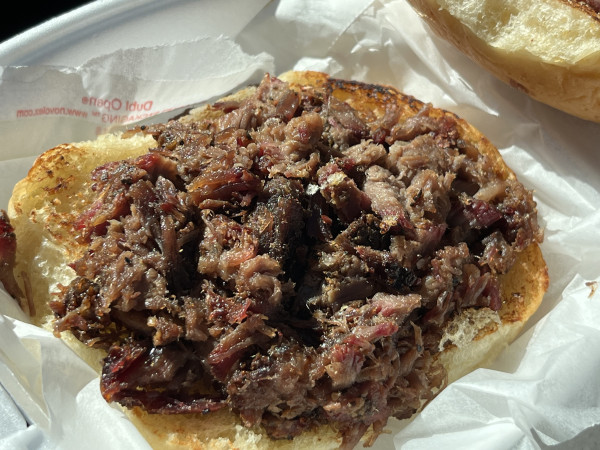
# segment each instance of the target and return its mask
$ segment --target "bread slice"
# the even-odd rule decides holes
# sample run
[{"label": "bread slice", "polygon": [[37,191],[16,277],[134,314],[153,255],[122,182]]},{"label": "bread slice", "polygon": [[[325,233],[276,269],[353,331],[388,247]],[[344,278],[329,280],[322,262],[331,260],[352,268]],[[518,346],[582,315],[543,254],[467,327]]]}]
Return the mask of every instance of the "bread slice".
[{"label": "bread slice", "polygon": [[[96,140],[62,145],[47,151],[38,158],[26,177],[15,186],[8,213],[17,235],[18,250],[15,274],[25,274],[27,280],[21,280],[31,286],[31,296],[36,309],[30,313],[35,324],[52,330],[54,318],[47,303],[56,296],[60,285],[66,286],[75,277],[69,263],[85,254],[87,246],[78,240],[72,228],[78,216],[94,197],[90,175],[91,170],[104,163],[142,155],[157,144],[152,137],[141,132],[101,135]],[[440,343],[442,350],[437,356],[447,370],[449,380],[453,380],[492,359],[512,341],[539,305],[548,285],[547,269],[538,244],[534,243],[520,254],[512,269],[501,277],[502,307],[497,313],[487,309],[466,309],[449,324]],[[309,448],[322,449],[339,447],[343,440],[332,428],[325,426],[306,432],[292,440],[271,440],[263,430],[245,428],[235,414],[223,409],[209,414],[163,415],[149,414],[137,408],[123,410],[154,448]],[[401,105],[400,121],[416,116],[424,105],[411,97],[403,95],[393,88],[332,79],[325,74],[312,72],[290,72],[279,77],[299,92],[306,86],[325,89],[339,99],[348,102],[366,116],[382,117],[386,112],[386,102],[395,101]],[[430,114],[449,115],[456,120],[462,138],[491,160],[495,171],[505,178],[515,178],[514,174],[505,164],[496,148],[472,126],[448,112],[434,109]],[[100,373],[105,352],[85,346],[66,331],[61,336],[78,354]],[[198,121],[223,114],[222,110],[204,105],[178,120],[185,121]],[[249,97],[256,88],[248,87],[222,100],[239,100]]]},{"label": "bread slice", "polygon": [[439,35],[500,79],[539,101],[578,117],[600,123],[600,14],[591,6],[594,2],[555,0],[510,0],[499,2],[492,2],[448,0],[409,0],[410,4],[418,11],[429,26]]}]

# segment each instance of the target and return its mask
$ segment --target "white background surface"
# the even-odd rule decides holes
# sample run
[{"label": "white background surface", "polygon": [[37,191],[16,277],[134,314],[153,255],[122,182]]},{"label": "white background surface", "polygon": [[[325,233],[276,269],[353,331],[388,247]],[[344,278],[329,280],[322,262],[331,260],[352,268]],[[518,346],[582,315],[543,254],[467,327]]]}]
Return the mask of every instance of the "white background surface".
[{"label": "white background surface", "polygon": [[[600,125],[582,121],[534,101],[493,78],[446,43],[434,37],[404,1],[258,1],[121,1],[96,2],[56,19],[0,45],[0,134],[4,143],[0,153],[0,208],[5,208],[13,184],[24,175],[34,156],[60,142],[93,138],[101,123],[58,115],[16,119],[17,109],[63,102],[76,106],[83,94],[109,98],[152,99],[157,110],[194,104],[258,79],[264,69],[276,74],[291,69],[321,69],[335,76],[392,85],[424,101],[452,110],[478,127],[497,147],[523,183],[534,190],[545,235],[543,249],[552,282],[543,304],[522,337],[491,368],[478,370],[446,389],[410,426],[400,432],[395,422],[389,422],[394,434],[381,436],[376,445],[380,448],[432,448],[536,449],[541,448],[596,448],[599,441],[600,405],[600,291],[594,294],[586,283],[600,280]],[[0,424],[0,448],[79,448],[84,434],[89,448],[143,448],[143,443],[122,416],[99,399],[96,376],[76,361],[58,340],[13,318],[19,315],[8,301],[1,303],[0,348],[0,403],[6,412]],[[20,412],[33,424],[27,428]]]}]

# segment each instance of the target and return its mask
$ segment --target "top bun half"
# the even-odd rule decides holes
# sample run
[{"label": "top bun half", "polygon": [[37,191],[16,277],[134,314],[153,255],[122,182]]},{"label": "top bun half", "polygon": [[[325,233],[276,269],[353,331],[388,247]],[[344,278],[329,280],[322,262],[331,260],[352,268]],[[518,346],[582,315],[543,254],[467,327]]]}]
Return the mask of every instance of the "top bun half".
[{"label": "top bun half", "polygon": [[527,94],[534,99],[577,117],[600,123],[600,9],[594,1],[543,0],[530,1],[524,0],[487,1],[431,0],[409,0],[409,2],[436,34],[448,41],[474,61],[503,81]]}]

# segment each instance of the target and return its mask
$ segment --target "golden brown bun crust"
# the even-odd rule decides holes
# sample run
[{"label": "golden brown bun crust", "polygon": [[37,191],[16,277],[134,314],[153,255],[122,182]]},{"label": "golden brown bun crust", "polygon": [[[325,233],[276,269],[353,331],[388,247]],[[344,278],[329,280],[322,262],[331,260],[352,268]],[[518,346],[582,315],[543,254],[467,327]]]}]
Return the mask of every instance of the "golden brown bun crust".
[{"label": "golden brown bun crust", "polygon": [[[38,158],[26,178],[17,184],[9,205],[9,215],[17,233],[18,250],[16,274],[26,272],[32,284],[36,313],[32,321],[40,326],[51,327],[48,304],[57,283],[68,284],[74,275],[66,264],[81,255],[86,248],[78,242],[70,225],[92,199],[89,172],[97,165],[142,154],[156,144],[150,136],[136,135],[104,135],[96,140],[60,146],[46,152]],[[454,335],[447,337],[451,343],[440,357],[452,379],[469,371],[496,354],[516,336],[523,325],[538,307],[548,284],[547,270],[538,245],[533,243],[520,257],[513,269],[501,279],[504,290],[504,304],[499,316],[495,313],[469,310],[455,324],[463,338]],[[257,448],[316,449],[337,448],[341,440],[329,426],[305,433],[291,441],[272,441],[261,430],[250,430],[243,427],[235,415],[225,410],[206,415],[164,416],[150,415],[137,409],[125,412],[154,448]],[[386,102],[396,102],[402,109],[402,119],[415,115],[425,104],[390,87],[330,79],[326,74],[311,72],[290,72],[280,76],[297,90],[305,85],[323,87],[339,98],[346,101],[359,110],[363,117],[384,115]],[[451,114],[457,121],[461,137],[472,144],[475,149],[491,158],[497,171],[504,179],[516,176],[505,164],[496,148],[472,126],[447,111],[435,110],[435,115]],[[99,371],[102,351],[89,349],[66,332],[61,336],[82,358]],[[222,114],[220,110],[206,106],[194,110],[181,120],[187,121]],[[252,94],[254,88],[247,88],[229,97],[240,100]]]},{"label": "golden brown bun crust", "polygon": [[563,0],[510,0],[494,2],[447,0],[407,0],[435,32],[503,81],[521,90],[533,98],[572,115],[595,122],[600,122],[600,14],[585,4]]}]

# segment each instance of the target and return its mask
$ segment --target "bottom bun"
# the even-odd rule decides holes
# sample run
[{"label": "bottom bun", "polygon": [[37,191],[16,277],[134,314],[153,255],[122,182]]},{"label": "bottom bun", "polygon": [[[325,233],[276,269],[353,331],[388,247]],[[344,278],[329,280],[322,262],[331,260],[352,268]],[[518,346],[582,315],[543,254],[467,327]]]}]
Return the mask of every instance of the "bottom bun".
[{"label": "bottom bun", "polygon": [[[35,308],[30,312],[33,323],[54,331],[58,318],[49,308],[76,276],[71,263],[88,254],[88,244],[74,227],[98,194],[90,173],[98,166],[114,161],[137,157],[156,147],[157,143],[152,134],[140,130],[123,134],[104,135],[93,141],[61,145],[42,154],[24,179],[15,186],[8,213],[17,237],[17,258],[14,273],[19,274]],[[490,361],[512,341],[539,305],[548,285],[548,273],[536,237],[517,257],[509,272],[499,277],[502,306],[496,312],[487,307],[461,308],[443,328],[439,348],[432,348],[435,373],[423,375],[431,379],[441,376],[435,362],[442,365],[446,373],[447,383]],[[272,439],[261,426],[248,427],[237,415],[225,409],[203,414],[151,414],[138,407],[124,408],[125,413],[154,448],[305,448],[324,449],[350,445],[337,430],[327,425],[313,427],[291,439]],[[292,72],[283,76],[298,93],[308,92],[311,88],[324,89],[362,110],[366,121],[388,116],[387,104],[394,101],[402,109],[396,120],[413,120],[426,109],[425,105],[390,88],[331,79],[324,74]],[[514,182],[515,176],[505,165],[496,149],[477,131],[465,122],[449,113],[431,108],[429,118],[442,117],[446,123],[455,123],[461,139],[469,142],[466,152],[471,159],[484,155],[488,169],[498,175],[502,183]],[[100,374],[107,351],[82,344],[69,330],[57,334]],[[222,106],[218,108],[206,107],[194,111],[181,121],[201,122],[203,118],[224,115]],[[232,105],[253,95],[257,88],[249,88],[223,100],[220,105]],[[362,438],[370,445],[382,429],[369,429]],[[419,397],[420,405],[425,404],[429,399]],[[108,222],[115,223],[118,217]]]}]

